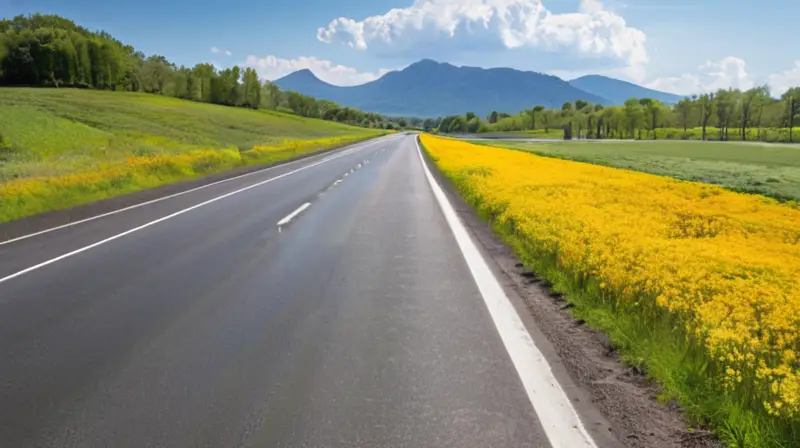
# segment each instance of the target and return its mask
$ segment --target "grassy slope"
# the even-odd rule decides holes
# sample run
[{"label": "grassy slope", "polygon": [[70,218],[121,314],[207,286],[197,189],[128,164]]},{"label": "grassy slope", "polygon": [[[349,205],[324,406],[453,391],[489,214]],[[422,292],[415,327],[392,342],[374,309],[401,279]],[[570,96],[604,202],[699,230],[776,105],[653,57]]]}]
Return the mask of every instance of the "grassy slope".
[{"label": "grassy slope", "polygon": [[148,94],[67,89],[0,88],[0,223],[37,213],[71,206],[243,166],[268,163],[379,135],[384,132],[269,111],[258,111],[192,102]]},{"label": "grassy slope", "polygon": [[528,143],[508,140],[479,143],[529,151],[542,155],[580,161],[674,177],[680,179],[721,185],[737,191],[761,194],[785,200],[800,200],[800,145],[723,142],[666,141],[580,142]]},{"label": "grassy slope", "polygon": [[375,134],[366,129],[268,111],[257,111],[191,102],[147,94],[65,89],[34,89],[0,88],[0,133],[13,148],[0,170],[0,181],[21,177],[50,176],[93,167],[102,162],[121,160],[130,155],[141,155],[184,152],[201,149],[235,148],[246,150],[258,145],[274,145],[289,139],[312,139],[342,136],[370,135]]}]

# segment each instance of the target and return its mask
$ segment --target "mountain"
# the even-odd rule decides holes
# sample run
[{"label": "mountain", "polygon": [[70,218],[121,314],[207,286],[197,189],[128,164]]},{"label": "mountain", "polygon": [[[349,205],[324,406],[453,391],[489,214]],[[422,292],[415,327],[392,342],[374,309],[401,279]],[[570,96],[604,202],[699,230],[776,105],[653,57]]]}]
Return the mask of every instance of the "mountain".
[{"label": "mountain", "polygon": [[307,70],[298,71],[274,81],[281,89],[294,91],[364,110],[390,115],[415,116],[437,116],[453,114],[462,114],[469,111],[486,116],[494,110],[515,113],[539,104],[552,108],[560,108],[564,102],[573,102],[580,99],[606,105],[612,102],[601,96],[585,92],[555,76],[506,68],[487,69],[472,67],[459,67],[430,60],[423,60],[399,71],[389,72],[379,79],[359,86],[341,87],[326,83]]},{"label": "mountain", "polygon": [[573,86],[584,91],[597,95],[601,95],[609,100],[614,104],[624,104],[625,101],[631,98],[652,98],[668,104],[674,104],[683,99],[683,96],[649,89],[632,83],[599,75],[587,75],[568,82]]}]

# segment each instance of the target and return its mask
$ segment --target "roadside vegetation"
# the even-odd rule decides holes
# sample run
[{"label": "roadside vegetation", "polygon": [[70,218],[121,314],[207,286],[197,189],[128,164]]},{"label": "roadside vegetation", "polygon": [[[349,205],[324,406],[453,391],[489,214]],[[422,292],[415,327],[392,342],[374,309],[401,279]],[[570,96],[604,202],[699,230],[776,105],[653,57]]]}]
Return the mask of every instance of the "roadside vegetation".
[{"label": "roadside vegetation", "polygon": [[238,167],[269,163],[380,135],[389,131],[356,127],[272,111],[237,109],[141,93],[64,89],[0,88],[0,223],[42,212],[76,205]]},{"label": "roadside vegetation", "polygon": [[645,172],[679,179],[720,185],[735,191],[765,195],[784,201],[800,201],[800,145],[781,145],[764,143],[652,141],[645,142],[633,141],[561,141],[552,143],[528,142],[517,140],[484,140],[477,143],[527,151],[541,155]]},{"label": "roadside vegetation", "polygon": [[763,85],[744,91],[736,89],[721,89],[716,92],[688,97],[673,106],[648,98],[631,98],[621,106],[594,105],[582,100],[563,104],[562,109],[548,109],[543,106],[536,106],[513,115],[494,111],[485,120],[473,113],[426,119],[422,123],[423,130],[446,133],[523,132],[535,135],[541,133],[548,138],[628,139],[714,140],[725,141],[800,142],[800,87],[791,88],[785,92],[770,92],[769,86]]},{"label": "roadside vegetation", "polygon": [[426,151],[459,191],[492,225],[528,267],[545,278],[574,304],[573,313],[609,335],[627,362],[646,371],[663,389],[662,399],[676,399],[695,423],[711,425],[728,445],[738,447],[800,447],[800,363],[800,209],[763,196],[743,195],[715,186],[480,145],[425,134],[421,138]]}]

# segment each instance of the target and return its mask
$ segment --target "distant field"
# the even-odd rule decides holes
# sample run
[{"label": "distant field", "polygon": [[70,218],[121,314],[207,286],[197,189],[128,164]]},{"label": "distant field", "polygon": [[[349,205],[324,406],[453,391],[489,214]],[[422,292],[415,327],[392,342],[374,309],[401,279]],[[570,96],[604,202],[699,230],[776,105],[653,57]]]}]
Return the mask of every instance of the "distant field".
[{"label": "distant field", "polygon": [[545,143],[535,143],[510,140],[482,141],[476,143],[529,151],[537,154],[674,177],[680,179],[721,185],[737,191],[766,195],[784,200],[800,200],[800,145],[723,142],[671,141],[580,141]]},{"label": "distant field", "polygon": [[0,88],[0,222],[44,211],[73,205],[246,165],[271,162],[345,143],[379,135],[384,132],[270,111],[244,109],[192,102],[150,94],[69,89]]}]

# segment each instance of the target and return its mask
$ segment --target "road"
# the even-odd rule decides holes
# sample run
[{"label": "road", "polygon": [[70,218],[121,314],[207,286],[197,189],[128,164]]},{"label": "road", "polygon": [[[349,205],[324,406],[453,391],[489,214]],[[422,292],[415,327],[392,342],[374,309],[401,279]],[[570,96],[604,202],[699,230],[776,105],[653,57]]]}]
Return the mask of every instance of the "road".
[{"label": "road", "polygon": [[[251,174],[140,207],[0,245],[0,447],[550,447],[567,443],[547,407],[559,405],[544,395],[532,401],[530,377],[524,374],[498,321],[457,240],[427,176],[413,136],[398,135]],[[574,423],[567,431],[582,437]]]}]

